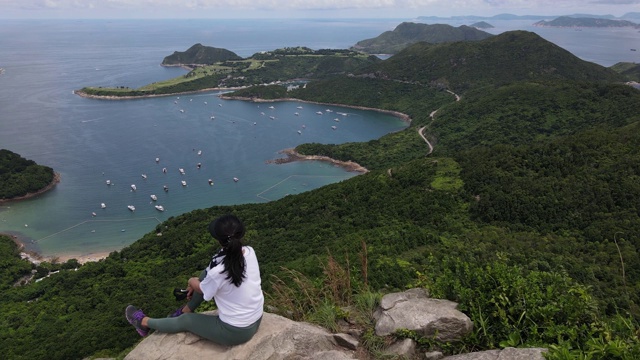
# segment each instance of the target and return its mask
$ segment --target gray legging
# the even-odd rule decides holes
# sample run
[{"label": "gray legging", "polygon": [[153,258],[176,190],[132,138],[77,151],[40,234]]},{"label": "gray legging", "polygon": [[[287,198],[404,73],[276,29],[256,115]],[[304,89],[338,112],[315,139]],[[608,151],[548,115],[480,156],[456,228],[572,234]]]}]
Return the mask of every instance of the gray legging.
[{"label": "gray legging", "polygon": [[[185,313],[177,317],[169,318],[148,318],[148,327],[166,333],[174,333],[188,331],[218,344],[229,346],[241,344],[250,340],[257,331],[261,321],[260,319],[248,327],[236,327],[222,322],[217,315],[209,315],[198,313]],[[187,305],[192,312],[204,301],[203,294],[194,291],[192,297]],[[206,275],[206,270],[200,274],[200,280],[203,280]]]}]

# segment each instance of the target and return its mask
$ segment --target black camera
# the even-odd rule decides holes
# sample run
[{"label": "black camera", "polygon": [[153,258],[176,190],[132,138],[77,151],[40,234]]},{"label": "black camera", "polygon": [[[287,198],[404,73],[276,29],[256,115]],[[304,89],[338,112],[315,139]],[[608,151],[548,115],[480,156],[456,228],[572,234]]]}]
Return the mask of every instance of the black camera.
[{"label": "black camera", "polygon": [[174,288],[173,293],[173,294],[176,299],[176,301],[180,301],[185,299],[187,296],[188,290],[186,289]]}]

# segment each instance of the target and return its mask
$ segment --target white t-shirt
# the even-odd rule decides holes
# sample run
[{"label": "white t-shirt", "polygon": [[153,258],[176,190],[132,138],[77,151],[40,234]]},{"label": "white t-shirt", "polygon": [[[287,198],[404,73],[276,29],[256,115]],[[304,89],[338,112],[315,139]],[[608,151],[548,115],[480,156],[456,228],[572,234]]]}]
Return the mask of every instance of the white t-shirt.
[{"label": "white t-shirt", "polygon": [[224,266],[221,262],[212,269],[208,268],[206,277],[201,281],[200,286],[205,300],[209,301],[214,297],[218,310],[219,319],[228,324],[238,327],[247,327],[257,321],[263,314],[264,297],[261,288],[261,280],[258,262],[255,252],[252,247],[244,246],[243,251],[246,267],[246,276],[241,284],[238,288],[229,281],[226,273],[222,273]]}]

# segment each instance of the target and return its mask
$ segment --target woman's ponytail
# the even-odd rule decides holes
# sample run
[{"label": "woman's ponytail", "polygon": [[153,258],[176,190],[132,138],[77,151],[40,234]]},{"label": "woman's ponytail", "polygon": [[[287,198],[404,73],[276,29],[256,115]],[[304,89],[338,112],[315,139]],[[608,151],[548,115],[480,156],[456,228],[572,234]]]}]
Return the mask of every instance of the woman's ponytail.
[{"label": "woman's ponytail", "polygon": [[245,228],[241,221],[234,215],[224,215],[209,223],[209,231],[212,236],[219,241],[224,250],[225,255],[222,261],[224,268],[223,273],[227,274],[226,279],[236,286],[240,286],[246,275],[246,266],[244,257],[242,240],[245,233]]}]

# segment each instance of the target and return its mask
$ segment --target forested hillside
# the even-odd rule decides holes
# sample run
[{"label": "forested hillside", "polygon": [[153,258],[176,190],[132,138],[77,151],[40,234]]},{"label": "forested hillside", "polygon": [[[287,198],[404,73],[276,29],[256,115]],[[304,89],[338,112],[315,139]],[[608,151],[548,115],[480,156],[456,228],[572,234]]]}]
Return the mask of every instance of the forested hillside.
[{"label": "forested hillside", "polygon": [[424,42],[433,44],[449,42],[472,41],[482,40],[493,36],[488,33],[471,26],[464,25],[457,27],[445,24],[426,24],[407,22],[403,22],[392,31],[387,31],[374,38],[360,41],[355,44],[352,49],[372,54],[395,54],[407,47],[418,42]]},{"label": "forested hillside", "polygon": [[54,172],[52,168],[36,164],[34,161],[26,159],[17,154],[5,149],[0,149],[0,200],[10,199],[26,195],[29,193],[34,193],[50,185],[54,180]]},{"label": "forested hillside", "polygon": [[[170,291],[206,266],[215,246],[205,227],[218,214],[233,212],[246,222],[248,243],[257,250],[269,308],[299,319],[325,324],[348,318],[359,294],[366,296],[414,287],[426,287],[433,296],[454,300],[474,322],[474,332],[460,342],[443,344],[407,330],[393,336],[416,338],[421,352],[437,350],[450,354],[511,346],[550,348],[549,359],[640,359],[639,323],[640,315],[640,233],[640,157],[639,90],[619,83],[620,77],[608,69],[581,60],[532,34],[515,31],[475,43],[449,44],[433,52],[431,46],[415,45],[390,59],[344,75],[335,75],[285,94],[299,99],[383,108],[408,114],[413,121],[407,129],[366,143],[302,145],[297,151],[312,154],[319,153],[364,164],[371,172],[322,188],[268,203],[207,208],[170,218],[137,242],[99,262],[85,264],[76,271],[62,271],[43,280],[12,288],[7,285],[27,270],[14,253],[0,258],[4,286],[0,304],[0,348],[8,359],[80,359],[90,355],[103,357],[121,355],[140,338],[122,316],[126,304],[143,304],[148,315],[165,316],[177,306]],[[370,320],[361,320],[363,345],[375,358],[387,340],[374,336]],[[36,268],[41,275],[55,269],[74,267],[77,263],[44,264]],[[428,156],[428,146],[417,132],[423,128],[436,150]],[[331,288],[340,276],[345,287]],[[334,293],[342,291],[339,302]]]}]

